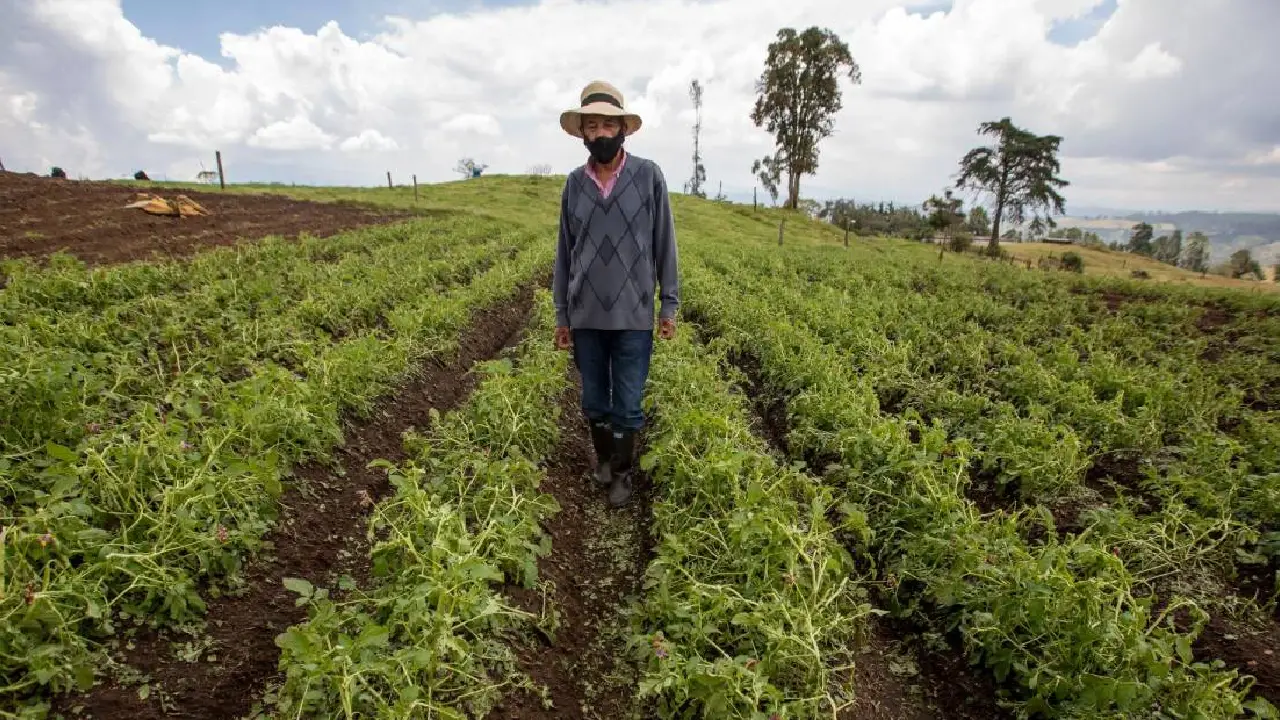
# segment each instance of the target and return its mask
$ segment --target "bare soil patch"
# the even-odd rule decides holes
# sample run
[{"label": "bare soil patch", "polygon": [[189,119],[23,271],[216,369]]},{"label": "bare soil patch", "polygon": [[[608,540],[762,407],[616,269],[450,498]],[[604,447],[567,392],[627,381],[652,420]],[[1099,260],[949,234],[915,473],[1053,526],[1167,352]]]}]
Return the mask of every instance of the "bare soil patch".
[{"label": "bare soil patch", "polygon": [[[560,420],[561,439],[547,463],[547,477],[541,489],[555,497],[561,509],[546,526],[552,538],[552,552],[539,561],[539,578],[548,587],[547,600],[559,615],[552,637],[528,642],[515,649],[522,670],[548,691],[551,707],[545,707],[541,697],[520,689],[502,700],[487,716],[492,720],[624,720],[644,711],[634,702],[639,673],[629,660],[625,644],[630,630],[628,611],[640,593],[644,570],[652,553],[653,541],[650,530],[652,488],[649,479],[638,472],[631,502],[619,510],[608,506],[607,490],[595,486],[590,474],[594,453],[579,405],[580,389],[576,370],[569,368],[575,382],[562,398]],[[542,593],[512,585],[503,592],[525,611],[540,612],[544,601]],[[643,436],[638,439],[637,460],[643,452]]]},{"label": "bare soil patch", "polygon": [[[104,182],[66,180],[0,171],[0,258],[31,257],[40,259],[61,249],[92,265],[190,255],[202,248],[258,239],[270,235],[295,238],[302,233],[323,237],[358,228],[412,218],[416,213],[347,202],[310,202],[272,194],[249,194],[200,191],[167,187],[136,187]],[[172,199],[182,193],[204,207],[210,215],[181,217],[156,216],[135,208],[125,208],[141,191]]]},{"label": "bare soil patch", "polygon": [[1280,624],[1273,621],[1269,623],[1263,622],[1253,626],[1215,614],[1209,621],[1193,647],[1197,659],[1205,661],[1222,660],[1228,667],[1235,668],[1243,675],[1250,675],[1257,679],[1251,692],[1280,707]]},{"label": "bare soil patch", "polygon": [[927,646],[906,620],[873,617],[868,643],[858,651],[855,675],[857,693],[854,706],[840,715],[840,720],[1005,720],[1015,716],[997,704],[998,688],[989,676],[981,675],[964,660],[962,651],[958,647],[948,646],[944,649]]},{"label": "bare soil patch", "polygon": [[[469,372],[471,366],[516,344],[526,329],[533,299],[533,285],[527,285],[507,300],[480,312],[460,339],[459,350],[450,357],[433,359],[364,421],[348,419],[345,445],[337,451],[334,464],[308,463],[293,471],[303,481],[290,483],[282,499],[282,518],[265,539],[274,544],[274,554],[251,562],[245,574],[246,586],[241,594],[210,600],[204,637],[194,639],[171,632],[145,632],[118,659],[147,678],[151,693],[143,700],[136,686],[109,679],[86,694],[59,698],[54,708],[65,713],[81,706],[87,711],[79,717],[147,719],[158,718],[238,718],[248,713],[271,681],[279,681],[277,634],[306,619],[306,609],[295,606],[295,596],[283,587],[283,577],[300,577],[326,588],[343,572],[358,580],[369,575],[365,523],[372,506],[391,490],[384,471],[365,467],[371,460],[381,458],[397,463],[407,459],[401,436],[408,429],[428,430],[432,408],[444,412],[461,404],[475,387],[476,377]],[[189,642],[208,645],[192,663],[178,657],[171,647]]]}]

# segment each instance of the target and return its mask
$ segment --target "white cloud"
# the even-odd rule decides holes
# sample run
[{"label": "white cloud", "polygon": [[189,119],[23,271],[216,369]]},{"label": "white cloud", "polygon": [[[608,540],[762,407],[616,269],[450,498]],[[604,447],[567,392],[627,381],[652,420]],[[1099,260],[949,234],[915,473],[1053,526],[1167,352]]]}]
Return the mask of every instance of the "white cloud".
[{"label": "white cloud", "polygon": [[[457,158],[471,155],[495,172],[519,172],[543,162],[564,173],[585,158],[580,143],[559,131],[557,115],[575,102],[582,84],[599,76],[617,84],[646,123],[627,147],[660,162],[676,190],[689,174],[691,110],[687,84],[696,76],[705,85],[702,144],[711,187],[751,195],[750,163],[770,150],[771,138],[748,120],[765,52],[779,27],[827,26],[845,39],[862,70],[864,85],[846,84],[835,135],[822,143],[818,175],[801,180],[805,195],[917,201],[949,184],[962,154],[978,142],[977,125],[1007,115],[1034,132],[1062,134],[1068,205],[1179,207],[1267,207],[1275,202],[1280,165],[1268,160],[1280,141],[1280,95],[1268,28],[1280,25],[1280,2],[1237,3],[1228,11],[1207,0],[1125,0],[1094,37],[1067,48],[1047,39],[1054,24],[1086,16],[1103,0],[957,0],[944,12],[935,0],[786,0],[545,0],[539,4],[419,18],[388,17],[377,33],[352,32],[330,22],[313,33],[277,26],[249,34],[221,33],[221,65],[144,37],[123,14],[118,0],[0,0],[0,129],[7,167],[42,171],[58,163],[74,175],[121,176],[144,164],[186,172],[220,149],[242,180],[255,171],[298,182],[373,183],[387,171],[426,181],[452,179]],[[602,54],[595,29],[624,25]]]},{"label": "white cloud", "polygon": [[1149,79],[1170,77],[1177,74],[1182,66],[1181,61],[1162,48],[1159,43],[1152,43],[1143,47],[1142,51],[1131,61],[1124,66],[1124,71],[1127,78],[1139,81]]},{"label": "white cloud", "polygon": [[322,130],[307,117],[299,115],[287,121],[277,121],[259,129],[251,135],[246,143],[251,147],[289,151],[294,150],[327,149],[331,147],[334,137]]},{"label": "white cloud", "polygon": [[465,133],[472,133],[489,136],[501,136],[501,129],[498,120],[488,113],[462,113],[451,118],[443,124],[443,130]]},{"label": "white cloud", "polygon": [[383,135],[377,129],[367,128],[357,135],[346,138],[340,145],[341,150],[347,152],[390,151],[397,150],[399,146],[393,138],[389,138]]}]

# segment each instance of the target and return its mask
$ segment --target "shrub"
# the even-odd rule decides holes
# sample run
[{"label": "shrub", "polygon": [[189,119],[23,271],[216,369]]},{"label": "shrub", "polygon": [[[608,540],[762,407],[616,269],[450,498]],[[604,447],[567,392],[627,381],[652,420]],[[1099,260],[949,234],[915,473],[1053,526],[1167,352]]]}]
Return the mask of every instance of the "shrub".
[{"label": "shrub", "polygon": [[1076,252],[1067,252],[1062,257],[1060,263],[1061,269],[1078,273],[1082,273],[1084,269],[1084,262],[1082,257]]},{"label": "shrub", "polygon": [[949,249],[954,252],[961,253],[968,251],[973,242],[973,238],[971,234],[966,232],[957,232],[949,239]]}]

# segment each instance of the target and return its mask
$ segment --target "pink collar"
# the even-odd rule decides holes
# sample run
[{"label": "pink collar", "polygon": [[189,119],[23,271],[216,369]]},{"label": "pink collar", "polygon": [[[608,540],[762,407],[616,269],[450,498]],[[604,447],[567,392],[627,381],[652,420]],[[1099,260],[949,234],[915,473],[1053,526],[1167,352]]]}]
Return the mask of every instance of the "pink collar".
[{"label": "pink collar", "polygon": [[594,160],[589,158],[587,164],[587,173],[597,185],[601,193],[601,197],[608,197],[615,185],[625,165],[627,158],[625,150],[620,150],[620,158],[617,166],[611,177],[606,181],[602,181],[597,173],[598,167]]}]

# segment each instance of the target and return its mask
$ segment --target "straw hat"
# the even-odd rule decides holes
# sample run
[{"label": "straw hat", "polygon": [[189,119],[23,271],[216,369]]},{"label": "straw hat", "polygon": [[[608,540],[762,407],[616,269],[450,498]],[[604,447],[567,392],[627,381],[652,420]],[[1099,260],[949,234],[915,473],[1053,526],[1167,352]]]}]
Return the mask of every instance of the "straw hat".
[{"label": "straw hat", "polygon": [[574,137],[582,138],[581,125],[581,115],[598,115],[618,117],[625,121],[625,135],[631,135],[641,127],[642,121],[640,116],[625,109],[622,93],[610,83],[597,80],[586,85],[581,92],[580,106],[564,111],[560,117],[561,128]]}]

